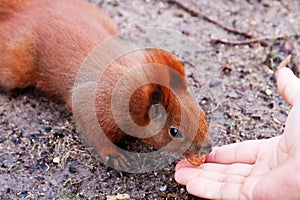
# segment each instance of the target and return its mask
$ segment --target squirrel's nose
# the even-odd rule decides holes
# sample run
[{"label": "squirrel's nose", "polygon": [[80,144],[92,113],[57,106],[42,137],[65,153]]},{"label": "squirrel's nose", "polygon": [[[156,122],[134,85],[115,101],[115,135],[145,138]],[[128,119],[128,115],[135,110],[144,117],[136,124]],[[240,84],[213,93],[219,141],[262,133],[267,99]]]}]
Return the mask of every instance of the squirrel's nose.
[{"label": "squirrel's nose", "polygon": [[208,140],[207,140],[201,143],[193,144],[190,146],[189,151],[194,153],[195,154],[201,155],[205,155],[211,152],[212,150],[212,144],[210,139]]},{"label": "squirrel's nose", "polygon": [[202,146],[199,153],[201,155],[205,155],[211,152],[212,150],[212,145],[211,141],[207,141],[209,142],[205,142]]}]

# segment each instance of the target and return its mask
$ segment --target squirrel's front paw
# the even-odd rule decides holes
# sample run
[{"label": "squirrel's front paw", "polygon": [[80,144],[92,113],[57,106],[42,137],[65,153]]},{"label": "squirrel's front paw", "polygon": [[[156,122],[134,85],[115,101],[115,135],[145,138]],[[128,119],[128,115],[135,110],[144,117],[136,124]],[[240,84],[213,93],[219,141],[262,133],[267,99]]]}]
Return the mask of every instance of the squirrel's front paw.
[{"label": "squirrel's front paw", "polygon": [[116,149],[109,149],[111,150],[102,151],[100,155],[104,164],[109,167],[122,171],[128,171],[130,167],[130,163],[126,155],[121,153]]}]

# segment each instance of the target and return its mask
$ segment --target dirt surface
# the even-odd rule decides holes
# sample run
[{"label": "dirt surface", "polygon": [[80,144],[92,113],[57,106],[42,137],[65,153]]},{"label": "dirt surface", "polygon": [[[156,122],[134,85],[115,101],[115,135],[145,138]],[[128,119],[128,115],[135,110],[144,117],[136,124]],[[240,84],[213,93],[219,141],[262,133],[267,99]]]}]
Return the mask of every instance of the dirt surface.
[{"label": "dirt surface", "polygon": [[[252,34],[254,38],[269,37],[271,40],[239,46],[208,43],[213,39],[220,39],[228,41],[241,41],[247,39],[243,36],[230,33],[200,17],[195,16],[174,4],[161,1],[151,0],[116,1],[118,0],[94,1],[107,10],[118,24],[120,31],[124,31],[149,26],[171,28],[193,38],[206,53],[201,56],[190,53],[188,48],[185,59],[192,63],[197,63],[197,68],[187,67],[188,79],[196,99],[208,114],[212,138],[217,146],[253,139],[265,139],[281,134],[284,128],[284,123],[290,108],[277,93],[274,71],[276,66],[288,53],[293,55],[293,68],[299,76],[300,54],[300,42],[299,38],[300,30],[300,4],[298,0],[275,1],[271,0],[223,1],[213,0],[191,1],[181,1],[192,8],[200,11],[222,24]],[[108,169],[94,158],[85,148],[81,141],[71,116],[65,108],[57,102],[50,101],[37,91],[31,89],[24,91],[17,91],[11,94],[0,93],[0,199],[104,199],[119,194],[132,199],[198,199],[186,193],[185,187],[177,184],[174,179],[174,163],[158,171],[140,174],[134,174],[122,173],[112,169]],[[206,54],[210,59],[200,59]],[[199,78],[204,74],[205,79]]]}]

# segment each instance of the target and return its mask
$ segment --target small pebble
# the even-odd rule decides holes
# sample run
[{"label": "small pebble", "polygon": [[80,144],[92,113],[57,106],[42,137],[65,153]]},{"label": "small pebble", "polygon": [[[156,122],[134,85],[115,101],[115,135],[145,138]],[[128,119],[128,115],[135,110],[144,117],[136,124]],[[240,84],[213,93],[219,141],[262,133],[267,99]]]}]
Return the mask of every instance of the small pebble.
[{"label": "small pebble", "polygon": [[47,127],[43,130],[46,130],[44,131],[48,133],[53,129],[51,127]]},{"label": "small pebble", "polygon": [[70,174],[71,173],[75,173],[77,170],[75,165],[74,164],[70,164],[68,169],[69,169]]},{"label": "small pebble", "polygon": [[53,163],[58,164],[60,163],[60,157],[57,157],[53,158]]},{"label": "small pebble", "polygon": [[222,72],[226,75],[229,75],[232,71],[232,69],[226,65],[224,65],[220,68],[222,68]]},{"label": "small pebble", "polygon": [[267,106],[271,109],[275,108],[274,107],[274,103],[269,103]]},{"label": "small pebble", "polygon": [[49,170],[49,166],[47,164],[43,163],[41,165],[41,169],[44,171],[48,171]]},{"label": "small pebble", "polygon": [[125,193],[123,194],[111,195],[107,195],[106,198],[106,200],[127,200],[131,199],[129,195]]},{"label": "small pebble", "polygon": [[173,16],[181,18],[184,16],[182,12],[175,12],[174,11]]},{"label": "small pebble", "polygon": [[35,177],[38,181],[42,181],[46,179],[42,176],[39,175]]},{"label": "small pebble", "polygon": [[210,104],[210,99],[206,98],[208,97],[204,97],[200,100],[199,105],[201,106],[205,106]]},{"label": "small pebble", "polygon": [[186,192],[184,188],[181,188],[180,190],[180,194],[184,194]]},{"label": "small pebble", "polygon": [[27,169],[31,167],[30,166],[28,163],[24,163],[23,166],[23,167]]},{"label": "small pebble", "polygon": [[33,141],[34,140],[38,137],[37,136],[36,134],[30,134],[29,137],[29,139]]},{"label": "small pebble", "polygon": [[21,143],[20,139],[19,139],[15,137],[11,137],[10,141],[11,140],[14,144],[20,144]]},{"label": "small pebble", "polygon": [[221,86],[222,81],[211,81],[209,84],[209,86],[210,88],[219,86],[220,84]]},{"label": "small pebble", "polygon": [[268,89],[266,89],[265,92],[266,95],[270,96],[272,94],[272,90]]},{"label": "small pebble", "polygon": [[28,190],[24,190],[24,191],[17,193],[16,197],[17,196],[19,198],[25,198],[29,195],[29,191]]},{"label": "small pebble", "polygon": [[162,185],[159,189],[161,192],[165,192],[167,190],[167,186],[165,184],[163,187]]},{"label": "small pebble", "polygon": [[251,116],[253,119],[257,119],[257,120],[261,119],[261,115],[256,113],[252,113],[254,114],[251,114]]},{"label": "small pebble", "polygon": [[250,26],[256,26],[257,22],[256,24],[256,21],[252,21],[254,20],[250,21]]}]

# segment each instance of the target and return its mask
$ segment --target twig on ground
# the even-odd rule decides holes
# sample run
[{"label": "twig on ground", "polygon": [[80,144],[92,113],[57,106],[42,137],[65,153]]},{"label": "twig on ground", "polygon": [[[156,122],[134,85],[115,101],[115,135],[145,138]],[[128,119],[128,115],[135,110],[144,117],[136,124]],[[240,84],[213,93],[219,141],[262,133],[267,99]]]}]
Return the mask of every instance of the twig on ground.
[{"label": "twig on ground", "polygon": [[233,28],[226,26],[222,24],[216,20],[213,19],[202,12],[196,9],[192,8],[189,6],[177,0],[165,0],[166,2],[170,4],[174,4],[180,8],[186,11],[192,15],[192,16],[196,16],[201,17],[205,20],[220,27],[221,28],[231,33],[243,36],[247,38],[251,38],[253,37],[251,34],[237,30]]},{"label": "twig on ground", "polygon": [[235,45],[248,45],[254,43],[259,43],[268,41],[277,40],[281,40],[286,39],[292,37],[298,37],[298,35],[289,35],[291,36],[284,35],[280,35],[282,36],[269,37],[253,38],[240,41],[228,41],[220,39],[211,39],[208,41],[212,44],[218,44]]},{"label": "twig on ground", "polygon": [[220,39],[210,39],[209,42],[213,44],[218,44],[235,45],[247,45],[253,43],[257,43],[266,41],[273,40],[283,39],[284,37],[285,36],[281,36],[277,37],[268,37],[256,38],[248,39],[240,41],[228,41]]}]

